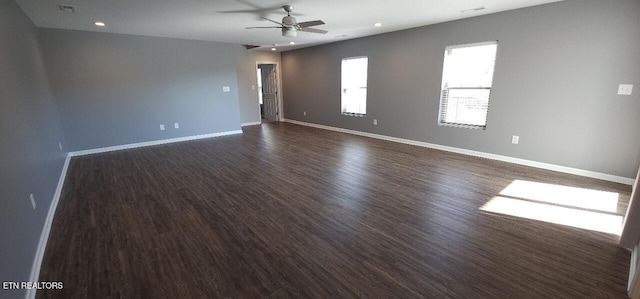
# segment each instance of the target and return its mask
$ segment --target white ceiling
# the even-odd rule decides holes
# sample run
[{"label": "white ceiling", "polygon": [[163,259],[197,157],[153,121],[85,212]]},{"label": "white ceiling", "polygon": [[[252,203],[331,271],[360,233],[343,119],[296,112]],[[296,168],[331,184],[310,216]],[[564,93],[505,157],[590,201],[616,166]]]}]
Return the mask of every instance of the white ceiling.
[{"label": "white ceiling", "polygon": [[[272,44],[279,44],[278,49],[283,50],[394,31],[448,21],[559,1],[555,0],[459,0],[455,1],[429,0],[299,0],[287,2],[279,0],[99,0],[16,0],[37,27],[81,30],[225,42],[240,44],[258,45],[270,48]],[[298,22],[322,19],[326,24],[314,28],[328,30],[327,35],[301,32],[294,38],[282,37],[279,29],[244,29],[248,26],[271,26],[275,24],[259,19],[260,15],[279,21],[286,14],[280,6],[291,3],[295,8],[294,12]],[[72,13],[59,11],[58,4],[75,6],[76,11]],[[486,6],[482,11],[464,14],[460,11]],[[94,21],[106,22],[106,27],[96,27]],[[373,27],[376,22],[384,23],[381,27]],[[295,46],[288,45],[289,41],[295,41]]]}]

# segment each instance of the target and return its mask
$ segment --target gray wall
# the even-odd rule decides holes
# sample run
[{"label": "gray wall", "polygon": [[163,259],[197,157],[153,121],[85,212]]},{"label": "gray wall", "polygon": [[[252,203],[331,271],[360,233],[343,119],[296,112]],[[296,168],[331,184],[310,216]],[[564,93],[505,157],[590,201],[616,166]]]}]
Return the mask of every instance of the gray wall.
[{"label": "gray wall", "polygon": [[[62,170],[66,153],[58,148],[58,142],[65,143],[53,97],[49,89],[36,30],[34,26],[13,0],[0,0],[0,206],[0,281],[24,281],[28,280],[42,228]],[[24,298],[24,291],[7,291],[0,289],[0,298]],[[34,194],[37,205],[36,211],[32,209],[29,197],[30,192]]]},{"label": "gray wall", "polygon": [[[281,62],[280,52],[257,50],[247,50],[243,49],[237,52],[237,68],[239,87],[240,109],[241,122],[245,123],[260,122],[260,114],[257,85],[256,62]],[[251,89],[252,85],[257,87],[253,90]]]},{"label": "gray wall", "polygon": [[[291,119],[427,142],[588,170],[630,178],[634,178],[640,159],[640,36],[640,0],[568,0],[561,2],[445,23],[392,33],[286,52],[282,53],[285,114]],[[496,68],[486,131],[438,126],[438,112],[443,59],[445,46],[485,41],[499,40]],[[365,118],[340,115],[340,67],[342,57],[369,56],[369,70],[367,114]],[[633,83],[635,87],[633,96],[617,96],[617,88],[619,83]],[[511,145],[511,135],[520,135],[520,145]],[[379,126],[372,126],[373,117],[378,120]]]},{"label": "gray wall", "polygon": [[[70,150],[74,151],[163,139],[236,130],[240,128],[238,89],[236,72],[235,53],[241,46],[222,43],[68,30],[41,29],[41,36],[52,89],[55,96]],[[223,86],[231,86],[231,92],[223,93]],[[174,122],[180,123],[180,129],[173,129]],[[165,124],[166,130],[160,131],[159,124]]]}]

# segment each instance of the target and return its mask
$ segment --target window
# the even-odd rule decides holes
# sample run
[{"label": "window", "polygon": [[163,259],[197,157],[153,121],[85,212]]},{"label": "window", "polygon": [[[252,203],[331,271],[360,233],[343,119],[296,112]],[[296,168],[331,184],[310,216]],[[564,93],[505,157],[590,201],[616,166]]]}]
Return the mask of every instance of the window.
[{"label": "window", "polygon": [[354,58],[346,58],[342,60],[341,75],[341,85],[342,89],[341,104],[341,112],[345,115],[365,116],[366,112],[367,84],[367,79],[368,57],[356,57]]},{"label": "window", "polygon": [[440,106],[439,124],[471,128],[486,128],[487,119],[497,48],[497,41],[454,46],[447,47],[445,51]]}]

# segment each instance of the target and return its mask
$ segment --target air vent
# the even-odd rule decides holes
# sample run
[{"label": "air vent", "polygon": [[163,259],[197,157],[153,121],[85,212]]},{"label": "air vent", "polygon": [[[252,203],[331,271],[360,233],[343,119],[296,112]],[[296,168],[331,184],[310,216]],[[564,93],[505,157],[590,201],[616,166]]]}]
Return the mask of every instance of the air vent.
[{"label": "air vent", "polygon": [[75,7],[71,5],[59,5],[59,10],[65,12],[75,12]]}]

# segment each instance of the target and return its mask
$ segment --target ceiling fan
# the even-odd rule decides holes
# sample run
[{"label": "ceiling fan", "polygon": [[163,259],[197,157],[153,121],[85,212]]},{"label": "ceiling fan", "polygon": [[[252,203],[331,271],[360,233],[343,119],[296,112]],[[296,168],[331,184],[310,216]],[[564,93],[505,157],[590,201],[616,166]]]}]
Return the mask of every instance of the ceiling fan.
[{"label": "ceiling fan", "polygon": [[284,5],[282,8],[287,12],[287,16],[283,17],[282,22],[280,22],[266,18],[265,16],[260,18],[277,24],[281,26],[261,27],[246,27],[246,29],[278,28],[282,30],[282,36],[289,37],[296,37],[298,31],[309,32],[313,33],[326,34],[328,31],[312,28],[308,28],[310,27],[317,26],[325,24],[322,20],[317,20],[297,23],[296,18],[290,15],[293,11],[294,7],[290,5]]}]

